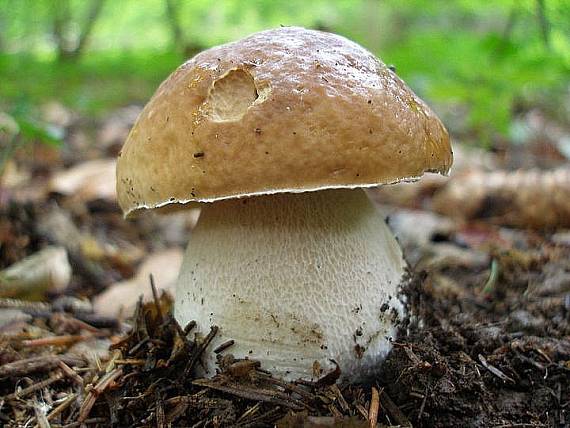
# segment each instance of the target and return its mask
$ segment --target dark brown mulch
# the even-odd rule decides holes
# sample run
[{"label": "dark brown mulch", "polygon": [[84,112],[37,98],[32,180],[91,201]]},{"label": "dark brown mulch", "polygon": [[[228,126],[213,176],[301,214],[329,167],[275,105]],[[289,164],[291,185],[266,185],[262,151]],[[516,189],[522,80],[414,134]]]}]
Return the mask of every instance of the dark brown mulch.
[{"label": "dark brown mulch", "polygon": [[[37,361],[15,361],[0,367],[0,393],[4,396],[0,416],[7,426],[22,426],[26,422],[39,423],[38,408],[46,393],[66,407],[56,416],[47,415],[52,426],[78,426],[81,421],[87,426],[229,426],[252,427],[274,426],[368,426],[367,419],[378,411],[378,423],[387,426],[450,427],[565,427],[570,423],[570,378],[569,303],[566,298],[536,301],[523,297],[515,290],[503,290],[504,295],[497,301],[468,292],[461,300],[439,295],[430,284],[430,275],[416,275],[407,292],[413,316],[384,365],[384,373],[368,385],[335,384],[335,372],[316,383],[288,383],[272,377],[255,361],[233,359],[230,346],[224,350],[211,350],[207,342],[197,343],[190,339],[193,326],[180,327],[169,314],[170,302],[167,296],[154,303],[139,306],[132,331],[114,344],[112,360],[98,368],[64,353]],[[218,352],[221,374],[210,380],[198,379],[194,373],[203,352]],[[25,378],[34,381],[26,383],[37,390],[20,392],[21,398],[14,396],[14,386]],[[542,322],[532,324],[532,333],[521,322],[520,310]],[[77,371],[80,381],[62,372],[60,360]]]},{"label": "dark brown mulch", "polygon": [[[450,263],[428,265],[427,272],[417,272],[406,291],[411,315],[383,368],[383,374],[366,385],[338,384],[334,373],[316,383],[286,383],[269,375],[256,362],[231,358],[231,347],[219,352],[220,374],[212,380],[199,379],[195,374],[203,352],[216,352],[205,344],[193,341],[192,326],[178,326],[171,316],[168,296],[160,299],[161,304],[151,303],[139,307],[132,331],[126,336],[119,336],[122,324],[65,304],[65,299],[44,304],[0,300],[0,309],[17,309],[25,319],[15,335],[0,329],[0,423],[6,426],[157,426],[298,426],[368,426],[370,417],[383,426],[450,427],[570,427],[570,246],[554,246],[546,236],[535,236],[528,244],[506,250],[487,250],[502,270],[492,282],[488,270]],[[13,204],[0,214],[0,232],[8,244],[0,247],[0,267],[4,267],[54,240],[36,227],[41,208]],[[109,270],[89,264],[78,255],[75,264],[76,281],[88,296],[106,284]],[[72,345],[90,339],[114,341],[110,362],[89,360],[70,352]],[[107,225],[117,213],[100,210],[97,218],[114,232],[130,233]]]},{"label": "dark brown mulch", "polygon": [[[567,427],[570,423],[570,308],[568,299],[554,299],[541,305],[511,290],[496,303],[470,294],[460,300],[437,296],[427,278],[417,282],[409,294],[420,321],[409,327],[410,331],[399,339],[384,366],[380,382],[388,393],[416,426],[435,427],[463,426],[468,427]],[[526,317],[541,321],[531,326],[521,324],[522,312]]]}]

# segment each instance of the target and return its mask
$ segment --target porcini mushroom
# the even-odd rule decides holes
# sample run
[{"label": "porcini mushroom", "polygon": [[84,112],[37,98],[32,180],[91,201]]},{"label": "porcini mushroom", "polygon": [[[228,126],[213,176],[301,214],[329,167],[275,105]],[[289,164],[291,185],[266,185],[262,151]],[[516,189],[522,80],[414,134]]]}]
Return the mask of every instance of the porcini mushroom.
[{"label": "porcini mushroom", "polygon": [[[398,320],[405,314],[398,294],[407,269],[397,242],[362,188],[417,179],[427,171],[447,173],[453,160],[447,131],[432,111],[388,67],[359,45],[334,34],[291,27],[260,32],[242,40],[203,51],[177,69],[161,86],[144,109],[124,145],[117,167],[118,201],[127,216],[139,211],[176,206],[202,206],[202,212],[187,249],[176,289],[175,317],[183,325],[195,319],[199,333],[205,335],[214,324],[219,328],[213,347],[232,338],[235,343],[229,351],[236,357],[260,359],[264,367],[287,378],[314,378],[337,363],[343,375],[361,378],[375,371],[390,349]],[[209,375],[215,373],[214,357],[205,363]]]}]

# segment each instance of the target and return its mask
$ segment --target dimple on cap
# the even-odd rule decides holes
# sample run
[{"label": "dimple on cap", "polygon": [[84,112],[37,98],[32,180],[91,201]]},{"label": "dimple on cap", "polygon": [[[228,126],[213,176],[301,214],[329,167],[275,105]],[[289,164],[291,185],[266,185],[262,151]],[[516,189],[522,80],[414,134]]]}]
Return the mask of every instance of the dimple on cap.
[{"label": "dimple on cap", "polygon": [[388,67],[359,45],[337,35],[294,27],[285,27],[254,34],[244,39],[204,51],[182,65],[162,84],[144,109],[127,138],[117,164],[117,190],[119,203],[126,216],[139,210],[157,208],[172,204],[213,201],[235,197],[286,192],[301,192],[332,188],[368,187],[420,178],[426,171],[446,174],[453,161],[448,133],[438,118]]}]

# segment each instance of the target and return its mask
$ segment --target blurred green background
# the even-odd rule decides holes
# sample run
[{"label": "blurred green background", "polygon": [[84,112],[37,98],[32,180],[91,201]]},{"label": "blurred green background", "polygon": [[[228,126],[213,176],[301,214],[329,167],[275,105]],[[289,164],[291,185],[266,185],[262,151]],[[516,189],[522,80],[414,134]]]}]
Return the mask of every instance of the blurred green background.
[{"label": "blurred green background", "polygon": [[395,67],[400,76],[441,115],[456,137],[487,146],[514,138],[517,116],[534,109],[566,127],[570,122],[570,1],[566,0],[399,0],[216,0],[0,0],[0,108],[17,118],[33,117],[40,104],[55,100],[84,116],[98,118],[119,107],[147,101],[160,82],[186,58],[207,47],[239,38],[256,31],[281,25],[299,25],[339,33],[358,42]]}]

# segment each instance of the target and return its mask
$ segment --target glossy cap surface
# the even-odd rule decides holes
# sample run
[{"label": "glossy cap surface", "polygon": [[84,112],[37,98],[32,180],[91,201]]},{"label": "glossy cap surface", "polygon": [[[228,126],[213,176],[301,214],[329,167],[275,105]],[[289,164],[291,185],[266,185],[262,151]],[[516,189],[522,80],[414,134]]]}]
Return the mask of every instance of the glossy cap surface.
[{"label": "glossy cap surface", "polygon": [[368,187],[418,178],[428,171],[446,174],[453,161],[448,133],[431,109],[409,89],[395,73],[361,46],[337,35],[294,27],[285,27],[258,33],[236,42],[212,48],[197,55],[178,68],[159,88],[139,117],[122,150],[117,167],[117,190],[119,202],[126,215],[139,210],[192,202],[208,202],[235,197],[286,192],[301,192],[332,188]]}]

